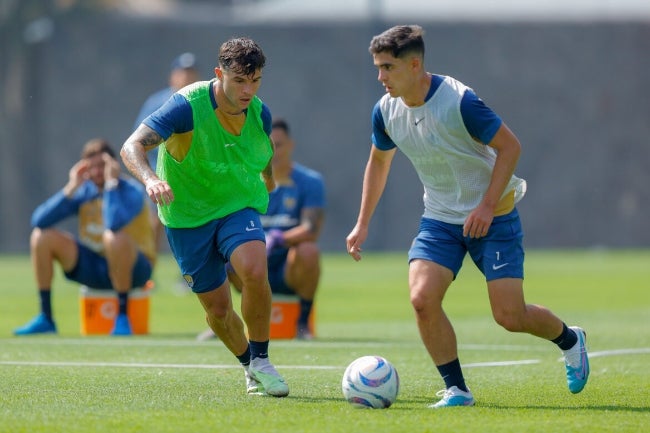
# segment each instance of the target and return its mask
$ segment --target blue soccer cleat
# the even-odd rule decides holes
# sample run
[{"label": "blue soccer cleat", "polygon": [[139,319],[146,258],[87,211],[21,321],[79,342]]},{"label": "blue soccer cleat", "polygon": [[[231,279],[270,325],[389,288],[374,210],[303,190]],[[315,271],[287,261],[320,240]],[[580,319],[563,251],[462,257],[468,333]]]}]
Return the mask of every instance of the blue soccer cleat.
[{"label": "blue soccer cleat", "polygon": [[14,335],[20,336],[23,335],[44,334],[51,333],[57,333],[56,325],[51,319],[47,318],[44,313],[41,313],[25,325],[21,327],[14,330]]},{"label": "blue soccer cleat", "polygon": [[586,346],[586,333],[579,327],[569,327],[577,334],[578,340],[574,347],[564,352],[566,368],[567,382],[570,392],[575,394],[581,392],[587,383],[590,371],[589,363]]},{"label": "blue soccer cleat", "polygon": [[467,392],[463,391],[456,386],[451,387],[437,392],[435,396],[442,397],[442,399],[436,403],[429,406],[429,408],[438,408],[458,406],[474,406],[474,398],[469,390]]},{"label": "blue soccer cleat", "polygon": [[118,314],[115,320],[114,328],[111,332],[111,335],[116,336],[128,336],[132,335],[132,331],[130,323],[127,314]]}]

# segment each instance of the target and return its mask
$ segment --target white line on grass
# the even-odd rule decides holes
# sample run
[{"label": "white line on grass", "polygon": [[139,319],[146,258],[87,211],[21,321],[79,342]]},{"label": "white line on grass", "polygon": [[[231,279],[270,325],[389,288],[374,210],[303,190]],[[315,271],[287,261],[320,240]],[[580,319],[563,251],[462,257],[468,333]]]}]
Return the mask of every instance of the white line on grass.
[{"label": "white line on grass", "polygon": [[589,352],[589,358],[592,358],[606,356],[626,355],[633,354],[646,354],[650,353],[650,348],[632,348],[630,349],[622,349],[605,351],[593,352]]},{"label": "white line on grass", "polygon": [[540,360],[533,359],[529,360],[509,361],[504,361],[484,362],[476,363],[462,364],[463,368],[489,367],[507,366],[536,364],[541,362]]},{"label": "white line on grass", "polygon": [[[40,361],[0,361],[0,365],[29,366],[62,367],[108,367],[131,368],[164,368],[187,369],[221,369],[242,368],[237,365],[211,364],[166,364],[144,363],[108,362],[80,362],[66,361],[62,362]],[[462,366],[469,368],[506,366],[534,364],[541,362],[540,360],[517,360],[515,361],[501,361],[465,364]],[[340,369],[344,369],[346,366],[310,365],[280,365],[276,368],[287,369],[306,369],[310,370],[317,369],[321,370]]]},{"label": "white line on grass", "polygon": [[[138,338],[130,340],[97,338],[72,339],[2,339],[4,343],[15,343],[23,345],[33,343],[40,345],[49,344],[60,346],[65,345],[86,345],[157,346],[165,347],[176,346],[200,346],[211,347],[204,342],[181,340],[145,340]],[[215,369],[242,368],[238,365],[210,364],[162,364],[111,362],[80,362],[68,361],[58,362],[28,361],[0,361],[0,365],[20,365],[66,367],[116,367],[139,368],[182,368]],[[343,342],[337,341],[331,342],[325,341],[317,342],[313,341],[305,342],[289,340],[285,341],[273,341],[274,346],[295,347],[305,346],[314,347],[353,347],[402,346],[416,344],[420,346],[420,342]],[[463,350],[536,351],[541,350],[540,346],[532,346],[500,345],[478,344],[459,345]],[[500,367],[516,365],[527,365],[541,363],[539,359],[525,359],[521,360],[495,361],[463,364],[463,367],[471,368],[484,367]],[[589,353],[589,358],[595,358],[607,356],[633,355],[650,353],[650,347],[607,350]],[[278,368],[295,369],[319,369],[323,370],[344,368],[339,366],[325,365],[285,365]],[[557,361],[564,361],[564,357],[560,357]],[[213,341],[219,344],[219,339]]]},{"label": "white line on grass", "polygon": [[[70,362],[66,361],[62,362],[20,361],[0,361],[0,365],[33,366],[75,367],[115,367],[138,368],[166,368],[189,369],[222,369],[241,368],[241,366],[231,364],[227,365],[221,364],[166,364],[144,363],[108,362]],[[345,367],[329,366],[295,365],[291,366],[277,366],[275,367],[286,369],[324,369],[322,370],[343,368]]]},{"label": "white line on grass", "polygon": [[[14,338],[0,339],[1,344],[13,344],[24,345],[35,344],[40,346],[47,345],[62,346],[66,345],[77,346],[120,346],[175,347],[180,346],[203,347],[209,348],[216,344],[221,345],[220,341],[215,339],[207,342],[191,341],[184,339],[149,340],[137,337],[128,339],[97,337],[69,338],[43,338],[32,337],[28,338]],[[418,341],[351,341],[347,342],[339,341],[309,341],[287,340],[272,340],[273,347],[304,347],[345,348],[414,346],[420,347],[422,343]],[[459,344],[459,349],[463,350],[486,351],[548,351],[548,345],[537,345],[469,344]],[[650,348],[623,348],[589,353],[590,358],[609,356],[637,354],[645,354],[650,353]]]},{"label": "white line on grass", "polygon": [[[650,354],[650,348],[632,348],[628,349],[621,349],[604,351],[592,352],[588,352],[589,359],[600,357],[611,356],[625,355],[646,354]],[[565,359],[562,357],[558,359],[562,361]]]},{"label": "white line on grass", "polygon": [[[190,369],[221,369],[240,368],[240,366],[219,364],[165,364],[143,363],[77,362],[51,362],[29,361],[0,361],[0,365],[39,366],[88,367],[115,367],[138,368],[167,368]],[[463,364],[463,367],[469,368],[493,367],[537,364],[542,361],[535,359],[517,360],[482,362]],[[637,354],[645,354],[650,353],[650,348],[636,348],[632,349],[623,349],[594,352],[589,354],[590,358],[609,356]],[[284,365],[276,367],[284,369],[319,369],[323,370],[344,368],[340,366],[314,365]],[[559,358],[562,362],[565,358]]]},{"label": "white line on grass", "polygon": [[[188,347],[212,347],[216,343],[220,345],[220,341],[215,339],[208,341],[198,341],[183,339],[145,339],[138,337],[127,339],[99,337],[67,338],[30,337],[28,338],[12,338],[1,340],[3,344],[17,344],[22,345],[29,344],[61,346],[65,345],[78,346],[118,346],[177,347],[181,346]],[[397,342],[393,341],[311,341],[286,340],[274,340],[270,343],[275,347],[289,348],[293,347],[336,348],[345,348],[410,346],[421,347],[422,343],[418,340]],[[485,351],[531,351],[548,352],[548,346],[488,344],[460,344],[458,348],[462,350]]]}]

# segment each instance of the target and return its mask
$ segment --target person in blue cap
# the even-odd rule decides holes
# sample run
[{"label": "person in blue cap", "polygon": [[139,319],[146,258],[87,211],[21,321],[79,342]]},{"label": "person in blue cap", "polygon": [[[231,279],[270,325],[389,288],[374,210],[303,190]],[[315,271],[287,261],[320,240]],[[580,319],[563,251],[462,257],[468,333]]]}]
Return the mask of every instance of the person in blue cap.
[{"label": "person in blue cap", "polygon": [[[176,57],[172,62],[168,82],[168,86],[156,91],[149,96],[142,105],[134,123],[134,131],[141,124],[144,119],[159,108],[177,91],[186,86],[199,80],[200,76],[197,66],[197,59],[195,54],[191,52],[184,52]],[[156,247],[159,248],[162,237],[163,227],[158,217],[157,210],[155,204],[150,200],[152,225],[155,235]],[[155,148],[147,154],[151,167],[155,170],[159,148]]]}]

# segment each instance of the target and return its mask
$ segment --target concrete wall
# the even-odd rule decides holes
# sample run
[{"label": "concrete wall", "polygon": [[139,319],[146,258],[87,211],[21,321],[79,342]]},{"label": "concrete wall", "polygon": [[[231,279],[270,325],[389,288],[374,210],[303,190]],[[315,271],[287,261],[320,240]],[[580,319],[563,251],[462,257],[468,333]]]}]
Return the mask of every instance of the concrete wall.
[{"label": "concrete wall", "polygon": [[[232,36],[244,35],[256,38],[269,57],[260,94],[275,115],[286,117],[291,123],[297,143],[297,159],[323,173],[327,180],[329,208],[321,245],[328,251],[343,251],[344,239],[356,220],[362,176],[369,149],[371,108],[382,93],[367,48],[370,38],[395,22],[252,26],[129,18],[121,15],[74,10],[53,17],[53,33],[39,42],[25,43],[24,20],[3,22],[0,58],[0,149],[0,252],[28,251],[29,217],[35,207],[65,183],[69,167],[77,159],[81,145],[92,136],[105,136],[118,148],[130,133],[139,106],[147,95],[165,84],[172,57],[189,49],[198,55],[203,76],[211,78],[220,42]],[[650,247],[650,191],[650,92],[647,81],[650,76],[650,23],[528,23],[422,22],[427,32],[427,66],[431,72],[452,75],[469,85],[501,116],[522,141],[524,151],[516,174],[528,180],[529,192],[520,205],[528,247]],[[422,211],[422,189],[404,155],[397,156],[365,250],[407,250]]]}]

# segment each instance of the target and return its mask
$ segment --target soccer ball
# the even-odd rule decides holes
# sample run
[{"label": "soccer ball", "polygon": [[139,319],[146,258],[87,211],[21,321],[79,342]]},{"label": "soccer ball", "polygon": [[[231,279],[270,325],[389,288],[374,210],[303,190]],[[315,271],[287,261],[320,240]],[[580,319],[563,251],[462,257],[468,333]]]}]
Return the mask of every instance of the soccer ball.
[{"label": "soccer ball", "polygon": [[378,409],[390,407],[395,401],[398,395],[400,382],[397,371],[391,363],[381,356],[363,356],[353,361],[345,370],[342,381],[342,391],[345,398],[349,403],[356,407]]}]

